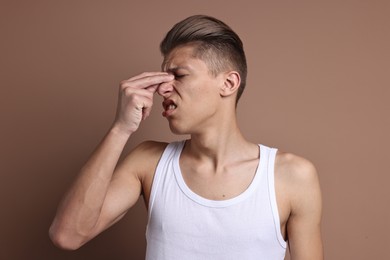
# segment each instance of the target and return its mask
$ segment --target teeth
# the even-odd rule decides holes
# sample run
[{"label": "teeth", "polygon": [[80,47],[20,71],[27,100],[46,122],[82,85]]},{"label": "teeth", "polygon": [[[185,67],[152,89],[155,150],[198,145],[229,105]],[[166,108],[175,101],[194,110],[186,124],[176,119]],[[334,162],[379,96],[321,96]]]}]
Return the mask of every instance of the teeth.
[{"label": "teeth", "polygon": [[177,106],[173,104],[171,104],[168,106],[168,110],[174,110]]}]

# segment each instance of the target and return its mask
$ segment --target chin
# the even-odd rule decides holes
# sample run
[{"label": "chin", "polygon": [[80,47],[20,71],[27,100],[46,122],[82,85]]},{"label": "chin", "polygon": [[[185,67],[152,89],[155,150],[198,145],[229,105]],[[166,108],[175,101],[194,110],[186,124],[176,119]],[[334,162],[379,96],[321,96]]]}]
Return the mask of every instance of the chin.
[{"label": "chin", "polygon": [[173,123],[174,122],[170,121],[169,124],[170,129],[173,134],[180,135],[184,135],[191,134],[191,131],[186,127],[181,126]]},{"label": "chin", "polygon": [[176,128],[170,126],[170,129],[173,134],[178,135],[182,135],[191,134],[186,131]]}]

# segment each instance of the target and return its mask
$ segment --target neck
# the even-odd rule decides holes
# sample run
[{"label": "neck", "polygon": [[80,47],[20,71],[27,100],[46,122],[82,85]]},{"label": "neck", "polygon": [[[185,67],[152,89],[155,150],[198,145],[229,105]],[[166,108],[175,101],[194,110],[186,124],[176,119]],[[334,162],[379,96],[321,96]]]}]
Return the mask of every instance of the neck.
[{"label": "neck", "polygon": [[238,127],[235,116],[226,117],[218,123],[219,124],[205,128],[199,133],[191,134],[191,140],[187,142],[185,149],[186,154],[201,161],[207,161],[213,164],[213,168],[217,169],[227,164],[253,156],[254,152],[257,154],[257,146],[247,141],[242,134]]}]

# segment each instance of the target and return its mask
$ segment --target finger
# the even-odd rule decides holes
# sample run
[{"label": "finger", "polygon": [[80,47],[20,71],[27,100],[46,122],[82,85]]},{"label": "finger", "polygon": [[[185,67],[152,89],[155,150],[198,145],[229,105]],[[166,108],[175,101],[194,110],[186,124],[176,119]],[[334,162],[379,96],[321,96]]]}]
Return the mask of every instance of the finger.
[{"label": "finger", "polygon": [[158,85],[162,83],[172,81],[174,78],[174,76],[169,74],[164,74],[166,75],[156,75],[140,78],[135,80],[122,82],[121,85],[123,88],[130,87],[145,89],[154,85]]},{"label": "finger", "polygon": [[151,76],[168,75],[168,73],[166,72],[144,72],[140,74],[130,78],[127,80],[131,80],[130,81],[139,79]]},{"label": "finger", "polygon": [[151,112],[151,107],[144,107],[143,109],[142,120],[145,120],[148,116],[149,118],[149,116]]},{"label": "finger", "polygon": [[142,105],[142,120],[144,120],[150,115],[152,108],[153,104],[153,100],[149,99],[145,99]]},{"label": "finger", "polygon": [[156,92],[158,88],[161,84],[155,84],[157,85],[153,85],[146,88],[146,90],[147,90],[152,93],[155,93]]},{"label": "finger", "polygon": [[142,109],[144,106],[150,104],[145,102],[148,102],[153,101],[153,95],[154,93],[145,89],[127,88],[125,88],[120,95],[123,100],[127,103],[128,102],[133,103],[138,109]]},{"label": "finger", "polygon": [[155,84],[157,85],[153,85],[146,88],[135,88],[131,87],[125,88],[123,91],[127,94],[125,95],[130,95],[135,94],[133,95],[138,95],[150,98],[153,98],[153,95],[156,90],[157,89],[158,89],[159,84]]}]

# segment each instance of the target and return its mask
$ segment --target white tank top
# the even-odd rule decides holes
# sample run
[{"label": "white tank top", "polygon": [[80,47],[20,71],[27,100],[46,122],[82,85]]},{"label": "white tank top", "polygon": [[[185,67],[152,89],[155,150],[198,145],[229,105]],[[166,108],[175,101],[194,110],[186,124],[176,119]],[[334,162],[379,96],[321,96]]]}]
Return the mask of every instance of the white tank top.
[{"label": "white tank top", "polygon": [[149,205],[148,222],[146,233],[147,245],[146,260],[230,260],[275,260],[284,259],[286,250],[286,243],[281,234],[279,216],[276,201],[274,185],[274,165],[276,153],[276,149],[260,145],[260,158],[256,173],[249,187],[241,194],[231,199],[214,201],[204,198],[193,192],[186,184],[182,176],[179,164],[179,160],[185,141],[171,143],[167,146],[158,164],[153,181]]}]

